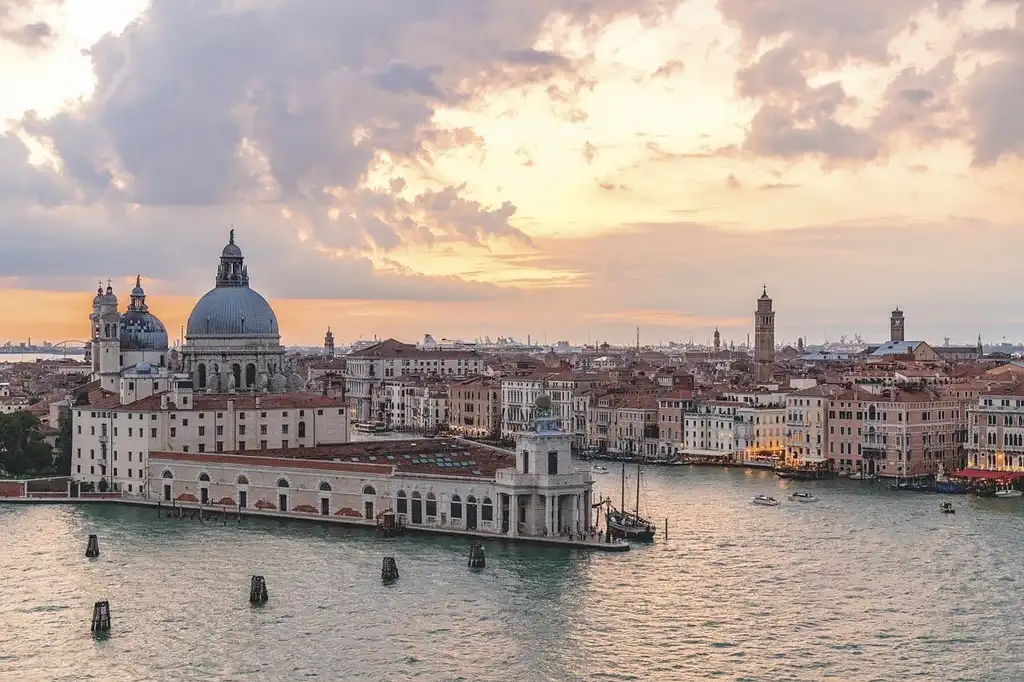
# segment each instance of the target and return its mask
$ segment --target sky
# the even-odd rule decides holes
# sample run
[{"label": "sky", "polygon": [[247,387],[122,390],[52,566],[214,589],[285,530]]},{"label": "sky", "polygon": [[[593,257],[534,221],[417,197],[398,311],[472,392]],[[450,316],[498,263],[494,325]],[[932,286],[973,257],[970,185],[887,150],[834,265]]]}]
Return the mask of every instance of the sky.
[{"label": "sky", "polygon": [[1024,340],[1018,293],[1024,284],[1018,253],[1024,252],[1024,0],[546,0],[103,0],[0,0],[0,339],[84,339],[96,282],[110,279],[122,302],[140,274],[152,308],[177,338],[196,299],[213,286],[218,257],[232,227],[247,259],[251,284],[274,305],[286,344],[319,344],[328,325],[339,340],[500,337],[575,342],[640,342],[709,341],[716,326],[726,341],[742,342],[752,333],[754,304],[764,285],[775,302],[778,342],[887,338],[889,311],[906,310],[908,338],[956,342]]}]

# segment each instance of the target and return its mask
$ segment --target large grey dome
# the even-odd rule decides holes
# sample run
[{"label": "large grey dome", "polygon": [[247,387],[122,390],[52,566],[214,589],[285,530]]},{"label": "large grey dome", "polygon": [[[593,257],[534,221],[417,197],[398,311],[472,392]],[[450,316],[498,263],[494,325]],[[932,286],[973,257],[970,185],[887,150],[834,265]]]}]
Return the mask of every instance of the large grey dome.
[{"label": "large grey dome", "polygon": [[119,326],[120,346],[122,350],[143,350],[166,351],[169,347],[167,331],[162,322],[150,312],[146,303],[146,296],[141,284],[141,277],[137,277],[136,284],[131,293],[130,303],[126,311],[120,318]]},{"label": "large grey dome", "polygon": [[198,301],[189,317],[187,325],[187,335],[191,338],[202,336],[222,337],[227,336],[267,336],[280,337],[277,319],[270,305],[260,294],[246,286],[218,287],[211,290]]},{"label": "large grey dome", "polygon": [[122,350],[160,350],[165,351],[169,348],[168,337],[165,327],[161,321],[148,311],[137,311],[129,310],[120,317],[120,346]]}]

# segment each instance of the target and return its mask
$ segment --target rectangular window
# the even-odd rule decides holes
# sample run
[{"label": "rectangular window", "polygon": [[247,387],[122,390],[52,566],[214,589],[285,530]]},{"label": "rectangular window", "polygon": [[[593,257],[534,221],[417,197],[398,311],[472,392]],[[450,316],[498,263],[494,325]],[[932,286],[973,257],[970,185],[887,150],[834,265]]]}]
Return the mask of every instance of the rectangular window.
[{"label": "rectangular window", "polygon": [[238,435],[245,435],[246,433],[246,429],[245,425],[239,425],[238,429],[239,429],[238,433],[240,434]]},{"label": "rectangular window", "polygon": [[548,451],[548,475],[558,475],[558,451]]},{"label": "rectangular window", "polygon": [[217,441],[215,445],[215,451],[219,453],[224,451],[223,450],[223,441]]},{"label": "rectangular window", "polygon": [[260,443],[260,447],[263,451],[267,449],[267,441],[265,440],[261,440]]},{"label": "rectangular window", "polygon": [[286,449],[287,448],[289,447],[289,441],[287,440],[282,440],[282,445],[281,447]]},{"label": "rectangular window", "polygon": [[189,452],[189,446],[187,445],[182,446],[183,452]]},{"label": "rectangular window", "polygon": [[200,436],[204,436],[205,434],[205,426],[199,426],[198,429],[198,435]]},{"label": "rectangular window", "polygon": [[155,428],[151,428],[151,436],[152,438],[156,438],[157,436],[157,429]]},{"label": "rectangular window", "polygon": [[246,442],[244,441],[239,441],[238,445],[238,449],[241,450],[245,450],[246,448]]},{"label": "rectangular window", "polygon": [[260,427],[260,435],[266,435],[267,433],[267,425],[265,424],[261,424]]},{"label": "rectangular window", "polygon": [[176,435],[176,427],[170,427],[170,437],[175,437]]},{"label": "rectangular window", "polygon": [[288,424],[282,424],[281,429],[281,431],[283,435],[287,435],[288,433]]},{"label": "rectangular window", "polygon": [[183,419],[182,421],[182,425],[184,426],[188,426],[188,421],[187,419]]},{"label": "rectangular window", "polygon": [[221,436],[223,435],[223,425],[218,425],[216,428],[216,435]]}]

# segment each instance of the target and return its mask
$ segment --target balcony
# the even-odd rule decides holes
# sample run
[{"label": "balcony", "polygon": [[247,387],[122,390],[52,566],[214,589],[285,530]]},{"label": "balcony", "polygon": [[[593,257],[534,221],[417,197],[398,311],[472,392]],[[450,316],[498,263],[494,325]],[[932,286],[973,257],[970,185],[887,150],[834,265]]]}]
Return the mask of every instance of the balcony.
[{"label": "balcony", "polygon": [[592,481],[591,473],[579,473],[555,475],[539,474],[522,474],[511,468],[497,470],[495,480],[497,485],[513,487],[548,488],[561,487],[579,487],[589,485]]}]

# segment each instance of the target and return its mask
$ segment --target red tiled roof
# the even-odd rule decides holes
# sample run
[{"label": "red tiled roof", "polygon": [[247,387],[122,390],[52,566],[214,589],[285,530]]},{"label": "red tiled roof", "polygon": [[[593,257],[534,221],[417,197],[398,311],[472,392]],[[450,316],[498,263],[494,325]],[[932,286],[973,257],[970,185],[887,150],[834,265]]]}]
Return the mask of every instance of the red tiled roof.
[{"label": "red tiled roof", "polygon": [[[293,453],[301,453],[322,448],[291,448],[287,449],[260,451],[246,451],[242,454],[212,453],[193,453],[152,451],[149,456],[151,460],[173,461],[218,464],[233,464],[256,467],[296,468],[367,473],[382,475],[390,475],[392,471],[392,464],[380,463],[366,463],[346,462],[300,458]],[[256,454],[256,452],[267,453],[266,456]]]},{"label": "red tiled roof", "polygon": [[[178,408],[170,398],[171,392],[164,392],[123,405],[116,405],[117,411],[151,411],[160,409],[162,395],[169,395],[169,409],[189,409],[193,411],[204,410],[226,410],[229,402],[233,402],[235,410],[272,410],[329,407],[346,407],[348,402],[339,397],[302,392],[274,394],[195,394],[192,398],[192,405],[188,408]],[[259,398],[259,407],[255,404]]]}]

